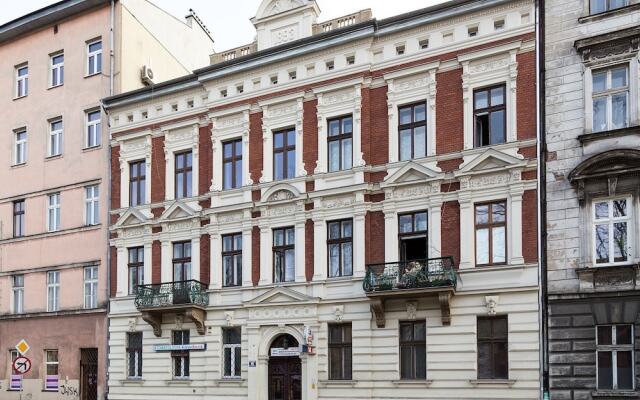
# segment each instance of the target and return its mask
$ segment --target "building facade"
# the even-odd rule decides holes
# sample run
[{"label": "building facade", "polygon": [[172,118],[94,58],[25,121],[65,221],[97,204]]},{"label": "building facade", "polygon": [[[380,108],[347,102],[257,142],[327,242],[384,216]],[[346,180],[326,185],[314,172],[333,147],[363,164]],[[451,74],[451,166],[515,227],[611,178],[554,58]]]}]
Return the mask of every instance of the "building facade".
[{"label": "building facade", "polygon": [[548,340],[549,386],[552,399],[587,399],[638,398],[640,381],[640,272],[637,265],[640,260],[640,198],[638,172],[640,168],[640,122],[639,81],[640,5],[637,1],[608,2],[547,0],[545,14],[546,167],[546,220],[548,299]]},{"label": "building facade", "polygon": [[[213,42],[194,14],[182,23],[144,0],[114,1],[70,0],[56,3],[0,26],[0,57],[2,61],[0,111],[1,150],[0,186],[0,399],[104,398],[106,391],[108,266],[109,186],[109,134],[100,98],[145,86],[151,82],[141,80],[141,70],[151,59],[161,65],[155,75],[156,80],[172,79],[208,62],[208,57],[175,56],[171,50],[185,45],[165,41],[157,24],[164,19],[164,30],[192,39],[191,50],[200,55],[211,50]],[[12,361],[19,355],[14,346],[23,338],[32,348],[25,354],[32,362],[32,369],[22,377],[13,370]],[[154,14],[155,24],[146,23],[145,16]],[[135,33],[136,40],[124,40]],[[143,29],[147,36],[136,33]]]},{"label": "building facade", "polygon": [[264,1],[253,20],[257,42],[211,56],[213,63],[179,79],[104,99],[112,134],[111,265],[109,379],[109,399],[147,399],[150,395],[201,399],[224,398],[274,399],[367,398],[538,399],[540,378],[537,237],[537,193],[534,6],[533,1],[473,1],[445,4],[382,20],[371,19],[368,9],[328,22],[317,22],[319,8],[315,1]]}]

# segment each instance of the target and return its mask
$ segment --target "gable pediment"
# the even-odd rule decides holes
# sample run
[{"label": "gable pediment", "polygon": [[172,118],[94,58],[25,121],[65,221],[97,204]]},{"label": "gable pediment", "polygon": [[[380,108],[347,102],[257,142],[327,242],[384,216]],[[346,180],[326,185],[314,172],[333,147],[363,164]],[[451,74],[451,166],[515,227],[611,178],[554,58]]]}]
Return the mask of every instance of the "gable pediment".
[{"label": "gable pediment", "polygon": [[526,161],[494,149],[487,149],[486,151],[467,163],[463,164],[459,170],[455,172],[456,176],[471,174],[488,173],[496,172],[518,167],[522,167],[526,165]]},{"label": "gable pediment", "polygon": [[149,222],[149,218],[148,218],[142,213],[138,210],[134,208],[131,208],[124,213],[116,222],[113,226],[113,229],[117,229],[140,225]]},{"label": "gable pediment", "polygon": [[188,218],[194,217],[196,213],[192,208],[185,204],[180,202],[176,202],[164,211],[159,220],[162,221],[178,220]]},{"label": "gable pediment", "polygon": [[276,287],[264,293],[245,303],[245,305],[250,306],[273,305],[283,305],[301,303],[315,303],[319,301],[319,299],[285,287]]},{"label": "gable pediment", "polygon": [[397,171],[390,175],[389,174],[381,185],[381,187],[394,186],[408,184],[412,184],[430,181],[444,178],[444,174],[433,170],[415,162],[410,161]]}]

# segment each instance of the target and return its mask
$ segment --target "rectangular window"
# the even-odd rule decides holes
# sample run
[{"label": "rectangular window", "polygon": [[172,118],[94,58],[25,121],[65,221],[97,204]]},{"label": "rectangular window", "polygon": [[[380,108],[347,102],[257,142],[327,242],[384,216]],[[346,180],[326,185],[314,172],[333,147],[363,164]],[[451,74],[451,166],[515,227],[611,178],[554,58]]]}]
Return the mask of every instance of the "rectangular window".
[{"label": "rectangular window", "polygon": [[192,197],[192,172],[193,170],[192,151],[183,152],[175,154],[175,199]]},{"label": "rectangular window", "polygon": [[475,227],[476,265],[493,265],[506,263],[506,202],[502,201],[500,202],[485,204],[479,204],[475,206]]},{"label": "rectangular window", "polygon": [[130,169],[129,184],[129,203],[132,207],[145,204],[146,188],[146,164],[144,160],[136,161],[129,164]]},{"label": "rectangular window", "polygon": [[505,90],[505,84],[474,90],[474,110],[475,132],[475,146],[479,147],[498,144],[506,142],[506,113]]},{"label": "rectangular window", "polygon": [[352,156],[353,152],[352,148],[353,134],[353,120],[351,115],[329,120],[328,121],[328,158],[329,172],[344,170],[352,168]]},{"label": "rectangular window", "polygon": [[46,371],[45,384],[45,391],[58,391],[59,387],[59,357],[58,350],[45,350],[45,367]]},{"label": "rectangular window", "polygon": [[25,235],[25,200],[18,200],[13,202],[13,237],[21,237]]},{"label": "rectangular window", "polygon": [[328,340],[329,372],[329,380],[352,380],[352,327],[351,323],[344,323],[342,324],[328,324]]},{"label": "rectangular window", "polygon": [[243,185],[242,184],[242,139],[236,139],[234,140],[223,143],[223,190],[239,188]]},{"label": "rectangular window", "polygon": [[404,106],[399,108],[399,124],[398,128],[399,136],[399,152],[401,161],[425,157],[427,153],[426,111],[426,103],[419,103],[414,105]]},{"label": "rectangular window", "polygon": [[477,317],[477,345],[478,379],[508,379],[508,321],[507,316],[501,316],[497,317]]},{"label": "rectangular window", "polygon": [[84,267],[84,309],[90,309],[97,308],[98,288],[98,267],[96,266]]},{"label": "rectangular window", "polygon": [[223,278],[224,286],[229,287],[240,286],[242,283],[242,234],[238,233],[236,234],[222,235],[222,250]]},{"label": "rectangular window", "polygon": [[351,276],[353,273],[352,263],[353,265],[353,250],[352,245],[353,237],[353,220],[332,221],[327,223],[328,231],[327,241],[328,253],[329,277]]},{"label": "rectangular window", "polygon": [[[173,375],[174,379],[189,379],[189,351],[172,351],[171,353],[173,369]],[[190,344],[190,331],[188,330],[172,331],[172,345],[185,345]]]},{"label": "rectangular window", "polygon": [[142,378],[142,348],[143,336],[142,332],[127,332],[127,346],[126,350],[127,356],[127,379],[138,379]]},{"label": "rectangular window", "polygon": [[129,279],[128,292],[131,295],[135,295],[136,293],[137,286],[144,284],[144,247],[136,247],[128,249],[128,275]]},{"label": "rectangular window", "polygon": [[12,278],[13,312],[15,314],[22,314],[24,311],[24,275],[13,275]]},{"label": "rectangular window", "polygon": [[617,325],[611,325],[597,326],[597,386],[599,390],[623,390],[627,391],[634,390],[634,327],[630,324],[621,324]]},{"label": "rectangular window", "polygon": [[597,14],[613,10],[624,7],[628,5],[628,0],[591,0],[590,5],[591,10],[591,14]]},{"label": "rectangular window", "polygon": [[50,56],[50,87],[54,87],[59,86],[64,84],[64,53],[58,53]]},{"label": "rectangular window", "polygon": [[23,164],[26,162],[27,152],[27,130],[20,130],[15,132],[15,144],[14,155],[15,165]]},{"label": "rectangular window", "polygon": [[426,321],[411,321],[409,322],[400,322],[400,379],[407,380],[426,379]]},{"label": "rectangular window", "polygon": [[85,145],[87,148],[96,147],[101,145],[101,114],[100,110],[86,112],[86,140]]},{"label": "rectangular window", "polygon": [[291,128],[275,132],[273,135],[273,154],[274,176],[274,180],[289,179],[295,177],[296,150],[295,146],[296,134],[295,128]]},{"label": "rectangular window", "polygon": [[174,282],[178,282],[191,280],[191,242],[187,241],[188,242],[179,242],[173,243],[173,261],[172,259],[173,266]]},{"label": "rectangular window", "polygon": [[55,156],[60,155],[62,150],[63,128],[63,122],[61,118],[56,120],[50,121],[49,126],[48,156],[51,157]]},{"label": "rectangular window", "polygon": [[593,71],[592,76],[592,128],[593,132],[601,132],[629,127],[629,70],[627,65],[623,65],[610,68]]},{"label": "rectangular window", "polygon": [[47,274],[47,312],[54,312],[59,310],[59,303],[60,281],[60,271],[48,271]]},{"label": "rectangular window", "polygon": [[292,227],[273,229],[273,257],[274,279],[274,283],[291,282],[295,280],[295,229]]},{"label": "rectangular window", "polygon": [[93,185],[85,187],[85,225],[89,226],[99,224],[99,185]]},{"label": "rectangular window", "polygon": [[28,95],[28,84],[29,78],[28,65],[24,65],[16,68],[16,97],[18,98],[23,97]]},{"label": "rectangular window", "polygon": [[54,232],[60,230],[61,221],[60,198],[60,193],[56,193],[48,195],[48,211],[47,228],[49,232]]},{"label": "rectangular window", "polygon": [[100,73],[102,70],[102,44],[101,40],[97,40],[87,44],[87,75],[92,75]]},{"label": "rectangular window", "polygon": [[[426,211],[398,215],[399,228],[398,226],[398,238],[400,250],[400,261],[405,262],[416,261],[420,261],[424,262],[428,257],[428,216]],[[405,271],[398,271],[402,273]]]},{"label": "rectangular window", "polygon": [[630,211],[630,207],[632,203],[631,198],[617,199],[599,200],[594,202],[593,211],[594,263],[598,265],[621,263],[629,262],[630,254],[632,250],[629,238],[629,234],[632,222]]},{"label": "rectangular window", "polygon": [[224,369],[223,378],[241,378],[241,367],[242,363],[241,356],[241,328],[237,327],[231,328],[223,328],[223,355]]}]

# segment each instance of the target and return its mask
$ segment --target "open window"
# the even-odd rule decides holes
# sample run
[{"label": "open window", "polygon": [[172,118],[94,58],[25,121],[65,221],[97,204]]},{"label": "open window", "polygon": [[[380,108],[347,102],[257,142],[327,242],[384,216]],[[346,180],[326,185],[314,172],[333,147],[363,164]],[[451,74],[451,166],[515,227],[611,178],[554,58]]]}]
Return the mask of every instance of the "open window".
[{"label": "open window", "polygon": [[400,262],[423,261],[428,258],[428,244],[427,211],[423,211],[414,213],[399,215],[399,236]]}]

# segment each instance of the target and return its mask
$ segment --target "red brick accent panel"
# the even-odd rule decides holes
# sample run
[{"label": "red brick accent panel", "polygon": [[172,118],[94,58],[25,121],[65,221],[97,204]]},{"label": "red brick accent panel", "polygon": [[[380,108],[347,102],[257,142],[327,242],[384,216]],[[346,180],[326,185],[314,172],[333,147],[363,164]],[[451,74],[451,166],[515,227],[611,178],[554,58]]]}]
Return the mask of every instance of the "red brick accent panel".
[{"label": "red brick accent panel", "polygon": [[536,134],[536,63],[534,50],[529,52],[518,54],[516,60],[518,65],[517,88],[517,134],[519,140],[535,138]]},{"label": "red brick accent panel", "polygon": [[258,226],[254,226],[252,230],[252,277],[252,281],[254,286],[258,285],[260,278],[260,230]]},{"label": "red brick accent panel", "polygon": [[365,182],[372,183],[378,183],[382,182],[387,175],[387,171],[381,171],[377,172],[365,172],[364,174],[364,178]]},{"label": "red brick accent panel", "polygon": [[307,282],[311,282],[314,274],[314,224],[311,219],[307,219],[305,223],[305,274]]},{"label": "red brick accent panel", "polygon": [[370,212],[367,212],[365,219],[365,264],[385,263],[385,228],[384,213],[381,211],[374,211]]},{"label": "red brick accent panel", "polygon": [[458,182],[448,182],[450,183],[445,183],[441,185],[441,192],[454,192],[460,190],[460,183]]},{"label": "red brick accent panel", "polygon": [[199,182],[198,195],[208,193],[212,178],[212,153],[211,132],[212,126],[210,123],[208,126],[200,127],[199,132],[199,149],[198,153],[199,157]]},{"label": "red brick accent panel", "polygon": [[164,150],[164,137],[157,137],[152,139],[151,172],[151,202],[154,203],[165,201],[165,184],[166,166]]},{"label": "red brick accent panel", "polygon": [[526,263],[534,263],[538,261],[537,248],[537,190],[528,190],[524,192],[522,208],[522,234],[523,256]]},{"label": "red brick accent panel", "polygon": [[460,209],[458,201],[451,201],[443,203],[441,211],[441,252],[442,256],[452,256],[454,259],[454,265],[459,265],[460,259]]},{"label": "red brick accent panel", "polygon": [[120,209],[121,200],[120,181],[121,181],[120,170],[120,164],[119,160],[120,154],[120,146],[116,146],[111,148],[111,209]]},{"label": "red brick accent panel", "polygon": [[535,170],[531,170],[533,171],[526,171],[522,172],[521,176],[522,180],[533,180],[537,179],[537,171]]},{"label": "red brick accent panel", "polygon": [[159,240],[154,240],[152,244],[152,283],[157,284],[161,283],[161,244]]},{"label": "red brick accent panel", "polygon": [[465,161],[461,158],[457,159],[439,161],[437,162],[437,166],[444,172],[450,172],[459,169],[459,166]]},{"label": "red brick accent panel", "polygon": [[249,170],[250,176],[254,183],[258,182],[262,175],[263,163],[263,140],[262,123],[263,113],[261,112],[250,114],[249,153]]},{"label": "red brick accent panel", "polygon": [[436,74],[437,87],[436,102],[436,154],[444,154],[463,150],[464,140],[463,122],[464,118],[463,108],[462,69],[457,69]]},{"label": "red brick accent panel", "polygon": [[110,270],[109,289],[110,297],[115,297],[117,289],[117,251],[116,247],[111,246],[110,249],[110,267],[109,265]]},{"label": "red brick accent panel", "polygon": [[318,129],[317,106],[318,101],[314,99],[303,103],[303,161],[308,175],[312,175],[317,165],[318,153]]},{"label": "red brick accent panel", "polygon": [[199,278],[202,283],[209,284],[210,282],[210,234],[202,234],[200,240],[200,278]]},{"label": "red brick accent panel", "polygon": [[522,155],[526,158],[533,159],[537,158],[537,147],[535,146],[531,146],[527,147],[523,147],[518,149],[518,153]]},{"label": "red brick accent panel", "polygon": [[388,163],[388,149],[389,143],[388,136],[389,134],[387,96],[388,87],[385,86],[371,89],[367,88],[362,89],[362,95],[361,128],[363,157],[366,164],[373,165],[380,165]]}]

